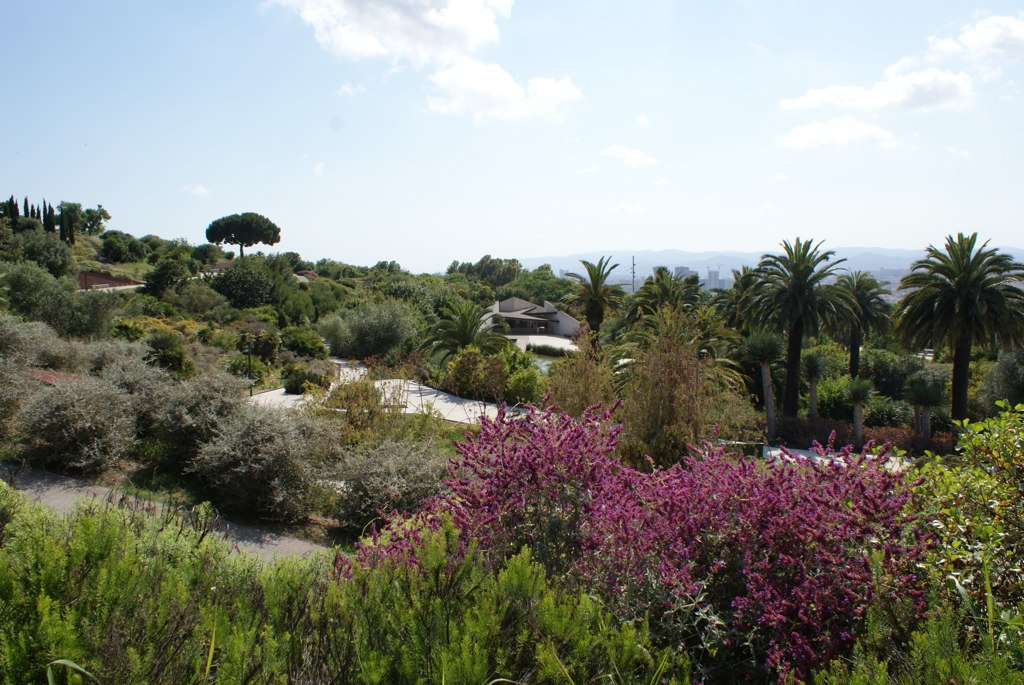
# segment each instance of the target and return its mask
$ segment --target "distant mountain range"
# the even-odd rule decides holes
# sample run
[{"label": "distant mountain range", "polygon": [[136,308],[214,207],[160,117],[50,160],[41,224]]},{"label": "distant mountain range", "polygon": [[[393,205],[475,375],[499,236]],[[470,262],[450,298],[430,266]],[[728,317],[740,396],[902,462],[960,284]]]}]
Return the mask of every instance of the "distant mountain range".
[{"label": "distant mountain range", "polygon": [[[550,264],[556,274],[563,270],[576,271],[581,269],[580,260],[585,259],[593,262],[605,256],[611,256],[612,262],[620,265],[613,273],[613,282],[630,281],[632,260],[636,259],[636,274],[638,282],[652,273],[657,266],[665,266],[672,270],[678,267],[686,267],[698,273],[702,279],[708,278],[708,271],[719,271],[719,278],[731,281],[731,269],[756,265],[765,252],[710,251],[706,252],[694,252],[679,250],[642,250],[633,252],[622,250],[608,250],[566,255],[519,259],[525,268],[533,269],[543,264]],[[872,272],[889,271],[908,271],[912,262],[924,256],[924,250],[896,249],[873,247],[834,247],[837,258],[847,259],[842,266],[849,269]],[[1000,247],[1000,250],[1011,255],[1018,261],[1024,262],[1024,248]]]}]

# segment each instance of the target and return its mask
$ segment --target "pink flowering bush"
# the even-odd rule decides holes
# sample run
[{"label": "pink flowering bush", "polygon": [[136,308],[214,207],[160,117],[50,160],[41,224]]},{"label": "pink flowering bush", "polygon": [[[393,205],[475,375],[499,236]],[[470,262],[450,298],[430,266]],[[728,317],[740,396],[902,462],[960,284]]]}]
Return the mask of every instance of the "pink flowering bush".
[{"label": "pink flowering bush", "polygon": [[556,412],[532,409],[522,418],[501,411],[494,421],[485,420],[479,435],[462,443],[444,494],[426,502],[423,510],[410,518],[395,517],[358,547],[357,564],[414,563],[420,532],[451,517],[465,545],[471,540],[494,568],[527,546],[552,579],[571,589],[598,594],[622,621],[645,620],[659,642],[688,651],[697,670],[712,680],[758,677],[804,678],[815,668],[850,649],[861,631],[866,611],[871,604],[914,617],[923,611],[923,579],[915,571],[926,546],[905,506],[911,494],[903,476],[886,468],[886,456],[857,456],[847,450],[821,464],[792,455],[769,465],[726,453],[706,443],[680,464],[646,473],[625,466],[614,457],[619,428],[610,421],[610,412],[594,408],[577,419]]}]

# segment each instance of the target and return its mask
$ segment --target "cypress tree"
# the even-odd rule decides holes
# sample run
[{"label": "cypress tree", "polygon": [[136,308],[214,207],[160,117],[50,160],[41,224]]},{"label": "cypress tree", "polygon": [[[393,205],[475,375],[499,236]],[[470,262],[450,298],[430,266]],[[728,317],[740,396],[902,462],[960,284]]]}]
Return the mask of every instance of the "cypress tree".
[{"label": "cypress tree", "polygon": [[47,219],[46,229],[51,233],[57,233],[56,223],[55,212],[53,205],[48,205],[47,214],[46,213]]},{"label": "cypress tree", "polygon": [[23,200],[23,215],[26,217],[30,217],[29,205],[27,195]]}]

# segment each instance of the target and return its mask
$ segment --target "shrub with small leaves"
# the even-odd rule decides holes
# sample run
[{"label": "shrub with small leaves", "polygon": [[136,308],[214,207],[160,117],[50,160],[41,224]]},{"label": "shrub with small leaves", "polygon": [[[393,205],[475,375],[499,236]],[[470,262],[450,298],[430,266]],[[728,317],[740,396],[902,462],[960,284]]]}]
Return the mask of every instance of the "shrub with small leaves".
[{"label": "shrub with small leaves", "polygon": [[215,505],[224,512],[245,517],[292,521],[299,519],[310,512],[315,491],[312,467],[318,458],[310,435],[317,430],[326,432],[324,426],[312,424],[295,413],[249,405],[222,421],[211,440],[201,445],[188,469],[210,495]]},{"label": "shrub with small leaves", "polygon": [[32,461],[47,467],[76,472],[97,472],[128,455],[135,444],[135,414],[130,397],[113,383],[97,379],[84,378],[60,383],[45,390],[23,406],[20,417],[21,431],[27,438],[22,451]]},{"label": "shrub with small leaves", "polygon": [[431,441],[386,440],[378,443],[364,443],[347,448],[336,465],[324,474],[336,484],[336,493],[331,511],[344,529],[359,534],[381,512],[413,512],[425,500],[441,491],[443,482],[448,475],[449,456]]}]

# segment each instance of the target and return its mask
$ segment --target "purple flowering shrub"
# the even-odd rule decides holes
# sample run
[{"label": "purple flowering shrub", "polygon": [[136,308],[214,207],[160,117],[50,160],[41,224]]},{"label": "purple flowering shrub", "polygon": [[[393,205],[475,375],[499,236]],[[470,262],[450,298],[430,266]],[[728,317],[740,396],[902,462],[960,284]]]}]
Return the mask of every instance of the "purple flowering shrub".
[{"label": "purple flowering shrub", "polygon": [[923,579],[915,570],[927,546],[906,507],[911,492],[902,475],[886,468],[886,456],[853,455],[849,449],[823,464],[792,455],[769,465],[733,455],[705,443],[681,464],[647,473],[624,466],[614,456],[619,428],[611,423],[610,412],[594,408],[577,419],[552,411],[531,409],[524,418],[500,412],[495,421],[484,420],[479,435],[458,446],[460,457],[453,465],[446,493],[425,502],[424,509],[410,518],[395,517],[360,545],[356,563],[414,562],[420,531],[450,517],[460,532],[462,544],[474,543],[494,567],[527,546],[552,578],[573,590],[595,593],[623,620],[647,620],[655,637],[689,652],[696,667],[711,679],[759,676],[806,677],[814,668],[851,649],[862,628],[866,610],[872,603],[918,616],[923,610]]}]

